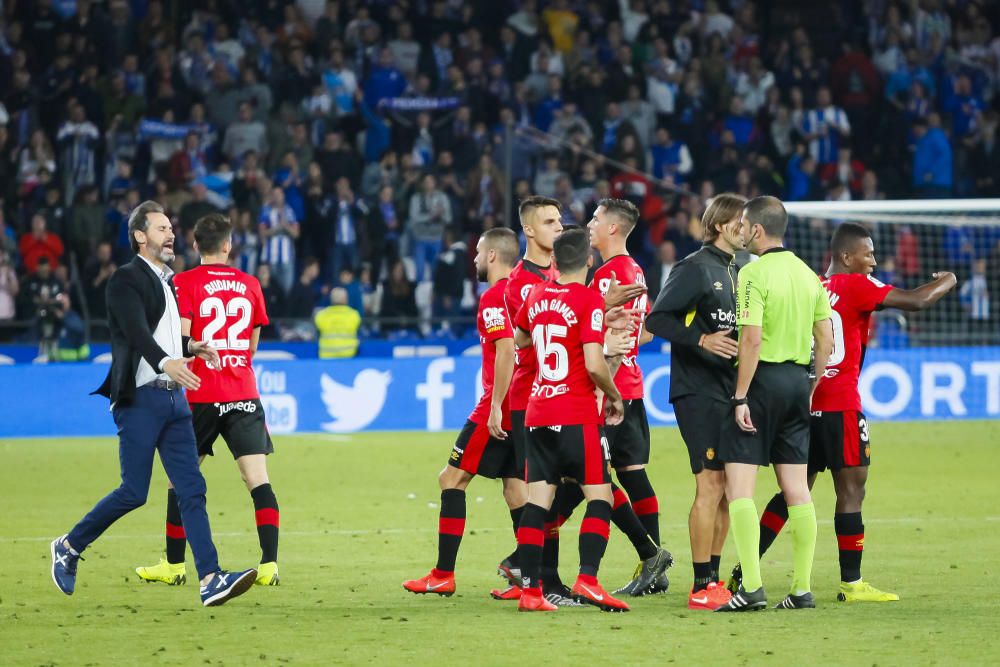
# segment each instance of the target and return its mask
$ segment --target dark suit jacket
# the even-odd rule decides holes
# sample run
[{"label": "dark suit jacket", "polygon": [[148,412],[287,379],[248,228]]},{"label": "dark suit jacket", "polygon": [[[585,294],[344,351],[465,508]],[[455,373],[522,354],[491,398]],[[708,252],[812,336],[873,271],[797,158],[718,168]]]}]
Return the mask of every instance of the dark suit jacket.
[{"label": "dark suit jacket", "polygon": [[[166,302],[161,280],[141,257],[136,256],[132,261],[116,270],[108,280],[106,296],[112,355],[112,364],[104,383],[93,393],[107,397],[114,403],[125,405],[130,404],[135,392],[135,376],[141,359],[145,359],[157,373],[160,362],[169,355],[154,340],[153,333],[166,308]],[[187,349],[187,339],[182,340],[182,349]]]}]

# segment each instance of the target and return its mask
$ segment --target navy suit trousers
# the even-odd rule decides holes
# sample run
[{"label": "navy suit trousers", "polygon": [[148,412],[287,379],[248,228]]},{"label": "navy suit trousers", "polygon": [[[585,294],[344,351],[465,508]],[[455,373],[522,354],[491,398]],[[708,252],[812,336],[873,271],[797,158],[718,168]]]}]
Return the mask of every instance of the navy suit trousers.
[{"label": "navy suit trousers", "polygon": [[102,499],[68,534],[68,541],[74,549],[81,552],[122,516],[146,503],[150,484],[154,454],[157,450],[165,470],[176,491],[184,528],[200,578],[219,570],[217,551],[213,543],[206,508],[206,483],[200,471],[191,411],[183,392],[143,386],[138,388],[131,405],[113,408],[114,421],[118,427],[121,485]]}]

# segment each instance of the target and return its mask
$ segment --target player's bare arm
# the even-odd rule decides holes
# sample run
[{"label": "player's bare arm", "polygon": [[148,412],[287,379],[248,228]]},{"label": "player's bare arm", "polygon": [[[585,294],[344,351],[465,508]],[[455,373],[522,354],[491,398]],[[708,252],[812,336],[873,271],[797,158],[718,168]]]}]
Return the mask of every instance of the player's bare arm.
[{"label": "player's bare arm", "polygon": [[894,288],[886,296],[882,305],[886,308],[896,308],[909,312],[925,310],[935,304],[957,285],[957,279],[953,272],[938,272],[933,274],[934,280],[911,290]]},{"label": "player's bare arm", "polygon": [[616,306],[606,310],[604,319],[605,325],[608,329],[621,330],[631,332],[635,331],[638,327],[642,313],[637,309],[627,309],[622,306]]},{"label": "player's bare arm", "polygon": [[507,434],[502,427],[502,421],[503,405],[507,398],[508,391],[513,373],[515,353],[514,342],[511,338],[502,338],[494,341],[496,354],[494,365],[494,381],[490,413],[487,424],[488,430],[492,436],[501,440],[507,438]]},{"label": "player's bare arm", "polygon": [[259,326],[254,328],[251,334],[250,347],[250,352],[251,356],[255,356],[257,350],[259,345],[260,335],[261,328]]},{"label": "player's bare arm", "polygon": [[599,390],[603,392],[607,400],[605,411],[607,424],[614,425],[621,423],[624,413],[624,405],[620,394],[614,383],[613,377],[604,356],[602,345],[595,343],[586,343],[583,347],[586,368],[590,377]]},{"label": "player's bare arm", "polygon": [[[221,367],[221,360],[217,350],[213,348],[206,343],[201,341],[192,340],[189,341],[186,352],[204,360],[213,367],[217,369]],[[186,339],[190,337],[192,325],[192,321],[187,318],[181,318],[181,328],[182,338]]]},{"label": "player's bare arm", "polygon": [[[758,367],[762,335],[762,327],[753,325],[743,325],[741,329],[738,354],[738,365],[737,380],[734,398],[738,401],[746,399],[753,378]],[[747,432],[757,432],[751,420],[749,406],[744,403],[735,406],[735,418],[740,428]]]},{"label": "player's bare arm", "polygon": [[518,326],[515,330],[514,342],[517,349],[524,349],[532,346],[530,334]]},{"label": "player's bare arm", "polygon": [[816,378],[813,382],[810,394],[814,391],[816,386],[824,376],[830,355],[833,349],[833,331],[832,320],[828,318],[814,323],[813,328],[814,349],[815,357],[815,372]]}]

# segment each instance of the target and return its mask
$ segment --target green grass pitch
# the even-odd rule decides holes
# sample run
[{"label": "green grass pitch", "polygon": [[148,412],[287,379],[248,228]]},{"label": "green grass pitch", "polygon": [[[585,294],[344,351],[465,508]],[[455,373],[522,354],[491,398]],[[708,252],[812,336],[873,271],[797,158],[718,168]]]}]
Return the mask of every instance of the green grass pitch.
[{"label": "green grass pitch", "polygon": [[[814,496],[821,525],[813,581],[818,610],[721,616],[685,608],[691,573],[686,518],[694,485],[676,429],[655,430],[651,478],[660,498],[665,544],[676,557],[669,594],[636,600],[630,614],[603,614],[590,607],[543,615],[516,614],[515,604],[492,601],[487,592],[500,583],[493,568],[514,542],[498,483],[478,479],[469,487],[467,531],[458,561],[458,594],[448,599],[409,595],[399,585],[404,579],[424,575],[436,560],[437,473],[447,458],[455,434],[404,433],[278,437],[269,469],[282,511],[281,587],[255,589],[226,607],[201,608],[189,554],[189,583],[181,588],[138,583],[133,567],[155,563],[162,549],[164,477],[157,465],[148,505],[125,517],[84,554],[75,596],[63,597],[49,579],[48,541],[65,530],[118,481],[116,445],[112,439],[0,440],[0,498],[0,665],[530,664],[589,664],[601,655],[621,664],[810,664],[876,665],[985,664],[995,661],[1000,618],[994,586],[1000,560],[1000,514],[995,449],[1000,441],[1000,421],[872,425],[873,465],[866,504],[865,578],[903,598],[899,603],[851,605],[836,602],[837,554],[832,524],[833,496],[829,477],[821,478]],[[259,556],[249,497],[224,446],[205,465],[210,516],[224,567],[250,567]],[[772,602],[778,602],[790,581],[790,541],[783,535],[765,558],[763,574]],[[609,589],[625,583],[636,562],[624,536],[614,530],[600,578]],[[563,533],[562,578],[573,581],[579,511]],[[759,479],[758,508],[775,490],[772,472],[763,470]],[[722,563],[727,573],[735,554],[728,543]]]}]

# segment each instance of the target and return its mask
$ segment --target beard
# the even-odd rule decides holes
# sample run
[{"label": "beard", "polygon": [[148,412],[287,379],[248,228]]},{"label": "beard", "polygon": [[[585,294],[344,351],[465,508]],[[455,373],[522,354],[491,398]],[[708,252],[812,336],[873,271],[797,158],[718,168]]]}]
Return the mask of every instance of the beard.
[{"label": "beard", "polygon": [[477,279],[481,282],[488,282],[488,270],[485,268],[481,268],[477,266],[476,271]]},{"label": "beard", "polygon": [[166,248],[162,245],[158,245],[151,242],[147,242],[147,246],[150,253],[158,260],[164,263],[168,263],[173,261],[175,257],[172,247],[170,248]]}]

